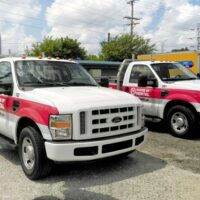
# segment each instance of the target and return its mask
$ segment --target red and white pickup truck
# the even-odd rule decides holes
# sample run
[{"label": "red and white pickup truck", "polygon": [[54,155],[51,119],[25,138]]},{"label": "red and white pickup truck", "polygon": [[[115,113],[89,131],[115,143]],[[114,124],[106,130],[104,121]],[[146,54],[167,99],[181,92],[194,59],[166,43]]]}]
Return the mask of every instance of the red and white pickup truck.
[{"label": "red and white pickup truck", "polygon": [[6,58],[0,59],[0,145],[15,149],[18,148],[19,155],[22,167],[27,177],[31,179],[37,179],[45,176],[51,171],[52,161],[58,162],[75,161],[85,161],[92,160],[130,153],[145,142],[147,130],[144,126],[143,106],[139,98],[133,97],[129,94],[99,86],[89,74],[78,64],[70,61],[54,59],[28,58],[23,58]]},{"label": "red and white pickup truck", "polygon": [[179,63],[172,62],[146,61],[140,61],[124,60],[119,69],[117,77],[117,84],[111,83],[110,87],[114,89],[118,89],[129,93],[140,98],[144,105],[144,113],[147,118],[163,120],[162,119],[166,120],[167,124],[171,131],[175,136],[182,137],[187,137],[192,135],[196,133],[196,128],[200,119],[200,81],[197,76],[190,71]]}]

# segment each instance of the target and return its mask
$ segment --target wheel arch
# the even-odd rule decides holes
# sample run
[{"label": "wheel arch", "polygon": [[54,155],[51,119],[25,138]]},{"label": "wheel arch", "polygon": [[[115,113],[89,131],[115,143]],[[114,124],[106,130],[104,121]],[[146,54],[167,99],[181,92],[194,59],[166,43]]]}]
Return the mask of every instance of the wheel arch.
[{"label": "wheel arch", "polygon": [[37,124],[31,119],[27,117],[23,117],[18,121],[16,129],[16,143],[18,144],[20,134],[22,129],[26,127],[31,126],[35,128],[39,133],[40,134],[41,134],[42,136],[41,131]]},{"label": "wheel arch", "polygon": [[174,107],[172,106],[180,105],[184,106],[192,110],[195,115],[197,114],[197,112],[194,106],[190,103],[186,101],[180,100],[174,100],[169,102],[168,102],[165,107],[164,110],[164,116],[163,114],[165,120],[167,115],[167,114],[170,108]]}]

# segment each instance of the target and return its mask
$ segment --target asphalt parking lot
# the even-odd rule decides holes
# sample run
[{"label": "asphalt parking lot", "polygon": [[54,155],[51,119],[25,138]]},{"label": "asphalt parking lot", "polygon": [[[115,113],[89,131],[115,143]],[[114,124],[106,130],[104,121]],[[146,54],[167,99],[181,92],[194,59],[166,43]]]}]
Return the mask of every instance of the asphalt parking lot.
[{"label": "asphalt parking lot", "polygon": [[39,200],[43,199],[54,200],[60,199],[73,200],[97,200],[138,200],[149,199],[158,200],[162,199],[179,200],[196,200],[200,198],[200,137],[192,140],[187,140],[176,138],[165,132],[165,126],[157,124],[148,124],[150,130],[150,134],[148,140],[145,145],[136,152],[127,157],[121,159],[107,160],[99,162],[79,164],[61,165],[55,165],[52,174],[47,178],[37,181],[31,181],[25,177],[21,169],[17,152],[7,150],[0,147],[0,200],[33,199]]}]

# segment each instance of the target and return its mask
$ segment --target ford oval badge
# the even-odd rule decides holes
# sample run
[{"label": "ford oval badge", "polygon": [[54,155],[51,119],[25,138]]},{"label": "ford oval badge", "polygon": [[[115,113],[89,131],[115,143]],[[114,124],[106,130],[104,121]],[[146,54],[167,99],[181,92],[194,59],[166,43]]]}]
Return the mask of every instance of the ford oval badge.
[{"label": "ford oval badge", "polygon": [[122,118],[120,117],[114,117],[112,120],[113,123],[118,123],[122,121]]}]

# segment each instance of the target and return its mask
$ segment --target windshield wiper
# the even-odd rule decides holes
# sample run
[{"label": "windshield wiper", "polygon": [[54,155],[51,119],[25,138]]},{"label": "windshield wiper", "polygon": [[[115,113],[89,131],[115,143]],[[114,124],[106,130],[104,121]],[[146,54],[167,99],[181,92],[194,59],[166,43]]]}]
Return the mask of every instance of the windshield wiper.
[{"label": "windshield wiper", "polygon": [[69,82],[68,84],[71,86],[98,86],[95,84],[87,83],[77,82]]},{"label": "windshield wiper", "polygon": [[164,78],[161,80],[166,81],[179,81],[190,80],[194,80],[198,79],[194,77],[195,78],[190,77],[192,78]]},{"label": "windshield wiper", "polygon": [[68,86],[70,85],[66,82],[42,82],[39,81],[35,82],[23,82],[23,85],[30,86]]},{"label": "windshield wiper", "polygon": [[98,85],[88,83],[74,82],[45,82],[47,81],[43,82],[38,81],[36,82],[24,82],[23,85],[26,86],[96,86]]},{"label": "windshield wiper", "polygon": [[190,77],[188,78],[183,79],[186,80],[195,80],[199,78],[194,77]]},{"label": "windshield wiper", "polygon": [[69,86],[71,85],[67,82],[43,82],[44,85],[51,86]]}]

